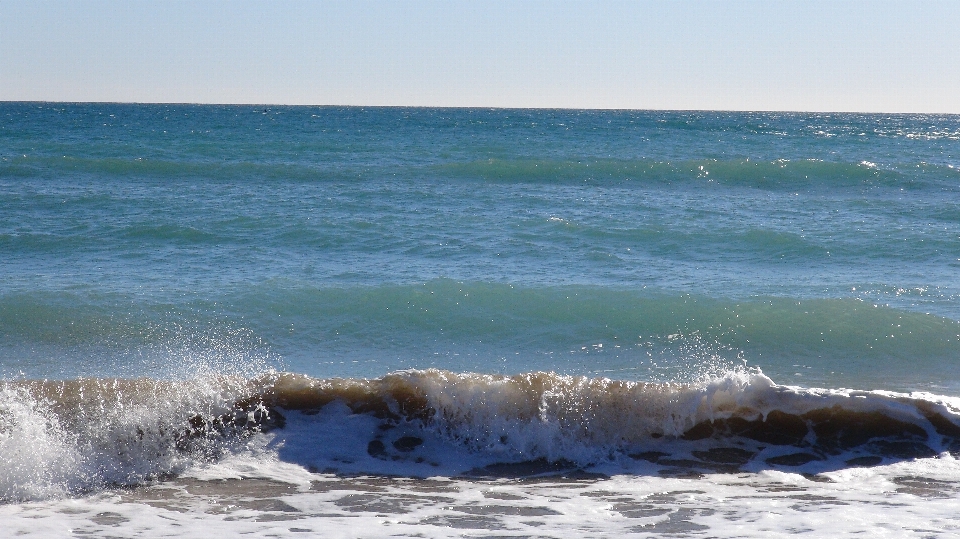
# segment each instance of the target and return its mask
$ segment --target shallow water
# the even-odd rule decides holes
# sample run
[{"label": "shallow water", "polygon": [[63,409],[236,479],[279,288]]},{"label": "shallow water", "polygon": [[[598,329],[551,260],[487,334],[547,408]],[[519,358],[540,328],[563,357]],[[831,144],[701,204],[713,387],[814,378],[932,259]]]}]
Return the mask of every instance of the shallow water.
[{"label": "shallow water", "polygon": [[196,480],[182,479],[134,490],[109,491],[88,497],[1,507],[10,530],[19,536],[61,536],[66,532],[80,536],[119,537],[176,535],[186,537],[207,537],[212,533],[249,535],[256,537],[296,537],[308,534],[336,537],[566,537],[573,533],[586,537],[698,537],[719,535],[727,537],[820,537],[825,529],[838,536],[905,537],[944,537],[957,535],[960,525],[954,512],[958,483],[907,476],[860,478],[855,487],[846,482],[806,481],[790,474],[769,474],[710,476],[704,479],[618,476],[607,479],[509,479],[478,481],[455,478],[423,479],[318,476],[313,482],[297,484],[259,479]]}]

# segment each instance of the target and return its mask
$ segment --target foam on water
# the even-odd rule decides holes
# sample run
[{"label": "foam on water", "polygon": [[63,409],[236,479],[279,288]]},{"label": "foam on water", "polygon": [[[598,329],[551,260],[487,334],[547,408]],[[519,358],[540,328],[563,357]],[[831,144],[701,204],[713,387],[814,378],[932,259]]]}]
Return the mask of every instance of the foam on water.
[{"label": "foam on water", "polygon": [[341,478],[319,474],[302,486],[258,479],[193,481],[185,480],[134,492],[117,491],[81,499],[0,507],[8,530],[27,536],[44,537],[74,532],[97,536],[176,535],[182,537],[246,534],[256,536],[295,537],[310,533],[331,537],[391,537],[420,534],[435,537],[489,536],[490,532],[509,537],[569,537],[572,532],[584,537],[632,536],[637,537],[688,537],[708,533],[735,537],[821,537],[825,528],[835,537],[952,537],[958,530],[954,500],[924,488],[938,482],[904,478],[896,482],[877,477],[838,483],[813,482],[793,474],[766,474],[748,477],[719,477],[712,481],[672,478],[621,476],[597,480],[542,479],[535,481],[482,481],[463,479]]}]

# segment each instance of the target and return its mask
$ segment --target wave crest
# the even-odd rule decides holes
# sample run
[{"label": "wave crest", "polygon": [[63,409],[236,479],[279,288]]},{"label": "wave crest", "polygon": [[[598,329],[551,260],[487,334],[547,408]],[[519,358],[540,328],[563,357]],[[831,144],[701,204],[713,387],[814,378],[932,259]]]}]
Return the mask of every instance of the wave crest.
[{"label": "wave crest", "polygon": [[397,372],[377,379],[317,379],[293,373],[269,373],[254,378],[208,375],[185,381],[90,379],[59,381],[10,381],[0,384],[0,497],[7,500],[45,497],[123,484],[139,484],[210,463],[232,454],[265,451],[309,468],[366,473],[435,474],[438,465],[444,473],[459,474],[501,463],[540,462],[582,467],[621,460],[650,462],[660,466],[677,465],[716,471],[799,465],[810,462],[879,463],[891,459],[919,458],[960,451],[960,400],[924,393],[811,389],[779,385],[757,370],[739,370],[691,384],[646,383],[535,372],[508,376],[429,370]]}]

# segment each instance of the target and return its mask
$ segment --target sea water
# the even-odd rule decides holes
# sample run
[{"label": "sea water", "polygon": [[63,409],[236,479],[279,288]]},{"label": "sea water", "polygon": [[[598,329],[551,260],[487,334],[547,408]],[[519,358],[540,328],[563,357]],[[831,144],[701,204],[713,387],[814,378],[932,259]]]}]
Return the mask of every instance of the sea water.
[{"label": "sea water", "polygon": [[185,536],[465,537],[792,536],[952,537],[960,535],[960,131],[960,116],[917,115],[1,103],[0,119],[0,536]]}]

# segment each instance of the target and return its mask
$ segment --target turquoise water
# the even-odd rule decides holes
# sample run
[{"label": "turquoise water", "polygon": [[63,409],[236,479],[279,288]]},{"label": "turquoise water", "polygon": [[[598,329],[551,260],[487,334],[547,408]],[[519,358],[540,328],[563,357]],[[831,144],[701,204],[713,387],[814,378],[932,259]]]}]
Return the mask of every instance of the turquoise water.
[{"label": "turquoise water", "polygon": [[12,378],[183,377],[200,364],[230,373],[272,368],[318,377],[376,377],[407,368],[506,374],[543,371],[645,381],[688,381],[747,365],[781,383],[813,387],[913,390],[960,396],[960,116],[606,111],[360,108],[6,103],[0,105],[0,374]]}]

